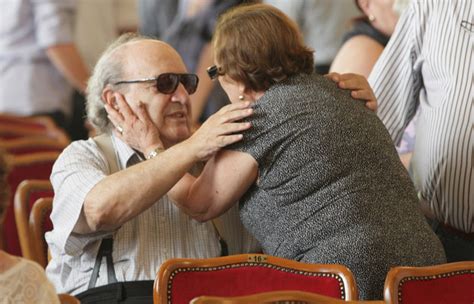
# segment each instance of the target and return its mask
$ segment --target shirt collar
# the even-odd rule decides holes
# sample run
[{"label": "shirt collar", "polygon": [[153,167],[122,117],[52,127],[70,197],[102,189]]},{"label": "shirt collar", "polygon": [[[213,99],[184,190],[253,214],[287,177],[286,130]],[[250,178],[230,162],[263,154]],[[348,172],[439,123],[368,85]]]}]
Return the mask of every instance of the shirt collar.
[{"label": "shirt collar", "polygon": [[118,156],[119,161],[120,165],[120,168],[123,169],[140,162],[144,160],[138,153],[123,141],[117,137],[113,134],[112,134],[111,138]]}]

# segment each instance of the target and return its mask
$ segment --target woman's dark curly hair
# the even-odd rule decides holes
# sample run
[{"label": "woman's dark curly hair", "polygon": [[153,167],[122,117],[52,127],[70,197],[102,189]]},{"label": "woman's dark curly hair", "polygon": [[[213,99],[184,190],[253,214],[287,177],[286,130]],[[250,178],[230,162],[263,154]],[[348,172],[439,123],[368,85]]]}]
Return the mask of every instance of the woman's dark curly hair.
[{"label": "woman's dark curly hair", "polygon": [[304,45],[303,38],[295,22],[279,10],[272,6],[263,4],[252,4],[239,6],[223,14],[218,20],[213,40],[215,58],[218,65],[219,74],[225,74],[235,81],[243,83],[246,88],[257,92],[267,90],[270,86],[291,76],[302,73],[311,74],[314,68],[313,50]]}]

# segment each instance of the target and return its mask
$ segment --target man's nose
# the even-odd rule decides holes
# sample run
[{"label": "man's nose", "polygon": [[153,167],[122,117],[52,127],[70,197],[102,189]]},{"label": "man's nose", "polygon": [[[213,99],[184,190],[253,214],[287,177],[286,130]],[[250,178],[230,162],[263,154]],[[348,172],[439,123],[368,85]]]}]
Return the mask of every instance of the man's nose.
[{"label": "man's nose", "polygon": [[181,82],[180,82],[174,93],[172,95],[171,101],[174,102],[178,102],[184,105],[185,104],[189,102],[189,95],[184,86]]}]

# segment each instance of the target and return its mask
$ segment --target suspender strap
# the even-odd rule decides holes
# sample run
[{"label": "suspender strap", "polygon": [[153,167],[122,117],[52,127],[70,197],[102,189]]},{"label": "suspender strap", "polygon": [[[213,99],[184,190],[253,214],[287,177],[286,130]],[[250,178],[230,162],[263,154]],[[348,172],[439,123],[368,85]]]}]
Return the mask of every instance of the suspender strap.
[{"label": "suspender strap", "polygon": [[227,256],[229,255],[227,242],[225,240],[222,236],[220,232],[219,226],[222,226],[221,220],[220,218],[216,218],[212,220],[211,221],[213,226],[218,236],[219,241],[221,248],[221,256]]},{"label": "suspender strap", "polygon": [[112,174],[119,171],[117,158],[116,155],[111,138],[111,136],[107,134],[102,134],[93,138],[97,145],[99,147],[107,161],[109,168],[109,174]]},{"label": "suspender strap", "polygon": [[99,272],[103,257],[106,257],[108,284],[115,283],[117,282],[116,276],[113,264],[112,256],[113,244],[113,238],[104,238],[101,242],[98,252],[89,284],[88,289],[94,288],[96,286],[97,280],[99,276]]},{"label": "suspender strap", "polygon": [[[108,283],[109,284],[117,282],[116,276],[114,268],[112,256],[113,248],[113,237],[109,237],[102,239],[96,258],[93,270],[89,284],[88,289],[94,288],[96,286],[97,280],[99,276],[99,272],[103,257],[107,258],[106,259]],[[107,161],[109,168],[109,174],[112,174],[118,171],[118,164],[117,159],[113,145],[110,135],[106,134],[102,134],[93,138],[99,148],[102,152]]]}]

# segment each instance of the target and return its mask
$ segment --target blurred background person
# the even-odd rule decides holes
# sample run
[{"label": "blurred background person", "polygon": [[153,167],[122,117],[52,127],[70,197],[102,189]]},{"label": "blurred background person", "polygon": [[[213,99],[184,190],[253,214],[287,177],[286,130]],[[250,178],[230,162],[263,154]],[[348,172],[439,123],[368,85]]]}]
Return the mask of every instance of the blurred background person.
[{"label": "blurred background person", "polygon": [[[113,41],[121,34],[127,32],[133,32],[137,31],[138,23],[137,0],[77,0],[77,9],[74,33],[74,40],[81,55],[90,70],[92,70],[99,57],[109,44]],[[85,102],[85,96],[79,91],[75,90],[73,96],[73,107],[72,124],[73,126],[71,134],[72,140],[87,139],[90,131],[92,132],[92,127],[87,128],[83,127],[86,120]]]},{"label": "blurred background person", "polygon": [[[332,64],[330,70],[331,72],[346,73],[355,73],[368,77],[372,69],[388,42],[395,29],[400,14],[406,7],[409,3],[409,0],[353,0],[364,16],[353,19],[352,29],[344,35],[343,44]],[[396,148],[404,165],[408,168],[415,141],[415,118],[406,129],[402,140]]]},{"label": "blurred background person", "polygon": [[352,0],[273,0],[265,0],[262,2],[275,6],[281,10],[297,23],[303,35],[306,44],[315,50],[314,57],[316,71],[321,74],[326,74],[337,52],[340,47],[343,35],[350,27],[350,20],[358,15],[359,13]]},{"label": "blurred background person", "polygon": [[[11,255],[0,249],[0,292],[1,298],[0,302],[5,303],[60,303],[53,286],[47,279],[43,268],[39,265],[33,262],[23,258]],[[3,150],[0,150],[0,226],[2,226],[4,221],[9,202],[8,195],[8,191],[9,187],[7,182],[8,168],[6,160],[6,155]]]},{"label": "blurred background person", "polygon": [[249,1],[241,0],[139,0],[140,33],[152,37],[162,40],[172,45],[182,57],[189,71],[197,74],[200,80],[196,93],[191,97],[193,106],[192,113],[192,120],[196,126],[229,102],[229,101],[219,84],[211,81],[207,76],[206,68],[213,64],[213,55],[210,43],[218,16],[231,7]]},{"label": "blurred background person", "polygon": [[2,25],[0,29],[0,112],[24,116],[45,114],[53,118],[58,125],[70,132],[71,128],[72,103],[71,101],[72,87],[84,94],[89,74],[89,70],[82,60],[73,41],[74,36],[73,32],[76,0],[46,0],[42,1],[24,0],[2,0],[0,4],[0,9],[2,13]]},{"label": "blurred background person", "polygon": [[418,191],[422,209],[444,246],[448,262],[474,260],[474,221],[473,152],[474,148],[473,109],[473,79],[474,53],[472,39],[474,14],[474,2],[470,0],[419,0],[412,1],[400,18],[392,37],[371,72],[369,79],[379,102],[378,115],[388,130],[394,142],[399,143],[406,126],[418,110],[419,115],[416,125],[416,142],[411,163],[412,178]]}]

